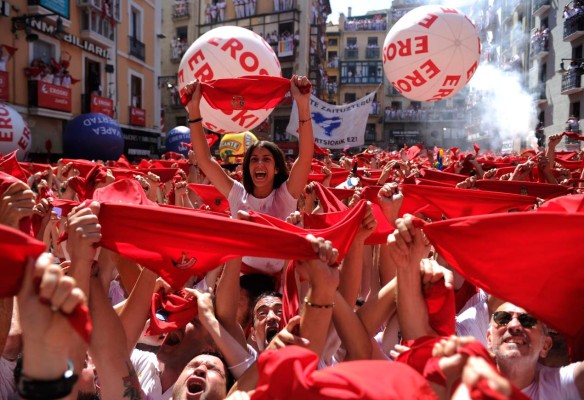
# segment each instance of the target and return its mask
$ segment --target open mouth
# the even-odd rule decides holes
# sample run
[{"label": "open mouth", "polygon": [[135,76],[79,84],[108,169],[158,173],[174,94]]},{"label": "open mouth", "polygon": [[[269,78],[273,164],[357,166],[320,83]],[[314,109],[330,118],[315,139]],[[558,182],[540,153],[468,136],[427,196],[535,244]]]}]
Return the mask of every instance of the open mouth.
[{"label": "open mouth", "polygon": [[266,177],[267,175],[268,174],[264,171],[255,171],[255,173],[254,174],[257,179],[262,179]]},{"label": "open mouth", "polygon": [[268,327],[266,330],[266,339],[269,344],[275,336],[276,336],[278,332],[278,328],[275,326],[273,327]]},{"label": "open mouth", "polygon": [[193,375],[188,379],[186,383],[187,393],[187,400],[194,400],[199,399],[205,390],[206,382],[203,378]]}]

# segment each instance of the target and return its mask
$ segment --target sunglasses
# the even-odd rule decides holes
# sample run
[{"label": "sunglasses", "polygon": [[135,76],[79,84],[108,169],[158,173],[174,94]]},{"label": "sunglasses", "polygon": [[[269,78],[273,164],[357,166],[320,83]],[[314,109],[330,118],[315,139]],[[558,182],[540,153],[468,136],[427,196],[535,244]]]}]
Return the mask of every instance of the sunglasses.
[{"label": "sunglasses", "polygon": [[501,326],[505,326],[510,323],[513,318],[513,314],[517,314],[517,318],[523,328],[533,328],[539,322],[536,318],[529,314],[525,313],[512,313],[505,311],[498,311],[493,314],[493,320],[497,325]]}]

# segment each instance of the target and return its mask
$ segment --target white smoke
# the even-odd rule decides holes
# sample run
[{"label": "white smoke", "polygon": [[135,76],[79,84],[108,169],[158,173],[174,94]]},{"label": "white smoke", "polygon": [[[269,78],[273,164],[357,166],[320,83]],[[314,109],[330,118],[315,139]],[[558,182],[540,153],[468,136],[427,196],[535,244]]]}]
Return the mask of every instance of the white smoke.
[{"label": "white smoke", "polygon": [[525,90],[521,82],[522,78],[518,72],[511,70],[503,70],[493,64],[481,64],[469,84],[471,91],[478,97],[474,103],[479,123],[474,129],[478,129],[481,136],[488,136],[492,150],[500,150],[501,142],[520,139],[528,147],[532,147],[536,140],[533,132],[537,122],[537,115],[533,95]]}]

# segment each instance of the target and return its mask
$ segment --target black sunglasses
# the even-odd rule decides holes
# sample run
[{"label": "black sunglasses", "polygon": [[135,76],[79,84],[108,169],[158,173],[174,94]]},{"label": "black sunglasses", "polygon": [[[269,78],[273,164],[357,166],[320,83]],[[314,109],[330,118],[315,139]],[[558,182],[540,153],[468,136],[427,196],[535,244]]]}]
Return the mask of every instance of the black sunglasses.
[{"label": "black sunglasses", "polygon": [[[493,320],[497,325],[501,326],[505,326],[510,323],[513,318],[513,314],[506,311],[498,311],[493,314]],[[529,314],[525,313],[517,313],[517,318],[523,328],[533,328],[539,322],[536,318]]]}]

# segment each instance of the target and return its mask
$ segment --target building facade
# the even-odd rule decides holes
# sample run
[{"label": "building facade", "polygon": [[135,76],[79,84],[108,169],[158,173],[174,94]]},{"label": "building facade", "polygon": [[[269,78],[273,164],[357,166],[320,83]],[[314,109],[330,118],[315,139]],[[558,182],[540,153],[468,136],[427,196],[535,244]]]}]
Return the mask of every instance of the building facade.
[{"label": "building facade", "polygon": [[85,0],[56,2],[44,0],[4,0],[0,22],[0,41],[5,59],[5,71],[0,71],[0,99],[22,115],[31,130],[30,158],[36,160],[55,159],[63,155],[63,132],[68,121],[81,113],[101,112],[119,121],[125,140],[124,152],[128,155],[157,155],[159,115],[154,112],[158,91],[154,83],[160,66],[156,39],[157,3],[146,0]]},{"label": "building facade", "polygon": [[[249,29],[263,37],[273,49],[280,63],[283,77],[288,78],[295,74],[308,76],[313,85],[313,93],[318,94],[323,84],[324,71],[326,18],[330,13],[330,6],[328,0],[293,0],[257,1],[239,0],[231,1],[205,0],[207,1],[175,0],[174,2],[165,2],[163,9],[162,31],[165,37],[162,41],[162,66],[158,84],[162,93],[162,110],[164,117],[166,132],[179,125],[187,125],[185,109],[180,105],[177,87],[177,73],[179,64],[188,47],[201,35],[215,28],[223,26],[237,26]],[[289,96],[271,113],[267,120],[252,131],[259,139],[275,140],[286,153],[293,155],[297,153],[297,142],[290,138],[285,132],[292,106],[292,100]]]}]

